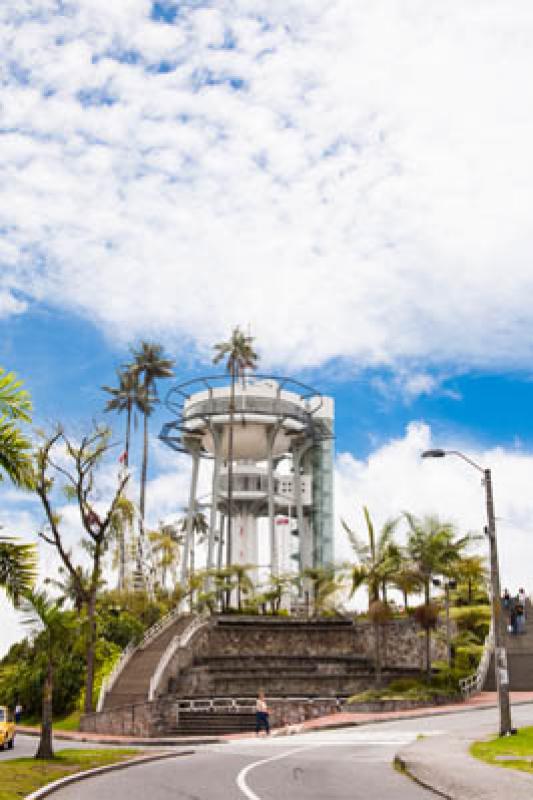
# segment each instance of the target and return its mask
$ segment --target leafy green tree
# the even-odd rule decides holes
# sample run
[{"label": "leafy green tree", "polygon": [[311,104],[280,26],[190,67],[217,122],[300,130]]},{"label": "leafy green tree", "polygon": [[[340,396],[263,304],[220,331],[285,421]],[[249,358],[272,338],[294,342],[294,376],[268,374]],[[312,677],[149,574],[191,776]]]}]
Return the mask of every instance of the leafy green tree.
[{"label": "leafy green tree", "polygon": [[412,569],[409,561],[406,556],[402,554],[402,558],[397,572],[392,577],[392,584],[397,590],[401,592],[403,596],[404,609],[407,613],[409,610],[409,595],[418,593],[422,587],[420,580],[416,574]]},{"label": "leafy green tree", "polygon": [[24,435],[20,429],[20,423],[30,423],[32,406],[28,392],[22,388],[22,383],[14,374],[0,367],[0,482],[7,477],[12,483],[21,488],[29,489],[33,488],[33,474],[32,449],[31,443]]},{"label": "leafy green tree", "polygon": [[52,737],[53,709],[54,671],[64,650],[71,641],[75,622],[72,615],[63,611],[61,601],[50,600],[44,591],[36,591],[28,594],[24,597],[21,608],[25,615],[24,623],[31,626],[34,631],[42,630],[42,635],[39,640],[46,662],[46,670],[42,698],[42,707],[41,730],[39,745],[35,757],[39,759],[50,759],[54,757]]},{"label": "leafy green tree", "polygon": [[458,583],[458,591],[462,596],[466,596],[466,601],[468,605],[472,605],[474,601],[474,594],[480,594],[488,599],[487,587],[489,576],[485,557],[478,555],[468,555],[462,557],[454,567],[454,574]]},{"label": "leafy green tree", "polygon": [[[55,549],[60,558],[63,567],[76,587],[76,592],[87,613],[86,657],[87,665],[85,699],[85,712],[92,712],[95,669],[96,628],[96,602],[102,579],[102,562],[110,542],[110,530],[111,520],[129,478],[128,473],[121,477],[108,505],[104,511],[96,508],[95,483],[96,472],[109,448],[109,429],[97,426],[91,433],[83,436],[79,444],[74,444],[60,427],[44,441],[36,454],[36,492],[40,499],[45,513],[45,523],[39,534],[40,538]],[[86,576],[81,564],[75,564],[72,550],[67,546],[63,529],[61,516],[56,509],[57,498],[54,494],[54,482],[59,478],[65,480],[64,491],[68,497],[76,501],[84,534],[85,551],[89,554],[90,560],[89,576]],[[68,458],[59,463],[55,452],[59,446]]]},{"label": "leafy green tree", "polygon": [[145,510],[149,444],[148,431],[148,420],[155,406],[159,402],[156,381],[163,379],[167,379],[173,376],[174,361],[165,357],[163,345],[142,341],[139,347],[133,350],[134,361],[130,368],[131,373],[137,379],[137,405],[143,416],[143,451],[141,471],[139,509],[140,513],[139,526],[140,535],[139,544],[141,561],[144,538]]},{"label": "leafy green tree", "polygon": [[[385,522],[377,537],[368,508],[364,506],[363,511],[367,532],[368,543],[364,541],[348,525],[343,519],[342,522],[357,560],[356,564],[351,567],[351,595],[364,584],[367,584],[369,599],[369,615],[374,628],[376,683],[381,683],[382,671],[381,636],[381,627],[387,618],[386,603],[386,585],[397,570],[401,559],[401,550],[394,540],[394,533],[398,523],[398,519],[391,519]],[[383,601],[380,597],[380,588],[383,594]]]},{"label": "leafy green tree", "polygon": [[431,515],[419,518],[405,511],[404,516],[408,524],[407,550],[413,569],[422,586],[424,594],[424,606],[417,610],[416,617],[425,632],[426,644],[426,668],[428,680],[431,679],[431,630],[436,626],[436,607],[431,602],[431,582],[433,577],[438,575],[451,576],[459,562],[463,551],[472,540],[470,534],[457,539],[454,525],[450,522],[440,520],[437,516]]},{"label": "leafy green tree", "polygon": [[240,379],[245,380],[246,372],[256,370],[258,357],[252,346],[254,338],[243,333],[238,326],[233,329],[230,340],[214,345],[215,354],[212,362],[216,364],[225,359],[225,366],[230,378],[229,428],[227,462],[228,491],[227,504],[227,536],[226,540],[227,560],[227,566],[231,560],[233,499],[233,469],[234,437],[235,393],[236,382]]}]

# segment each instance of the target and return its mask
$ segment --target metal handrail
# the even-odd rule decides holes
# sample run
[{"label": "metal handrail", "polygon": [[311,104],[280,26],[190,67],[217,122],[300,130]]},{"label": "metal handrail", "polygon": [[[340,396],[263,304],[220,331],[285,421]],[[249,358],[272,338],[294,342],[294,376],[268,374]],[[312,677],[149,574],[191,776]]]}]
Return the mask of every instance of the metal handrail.
[{"label": "metal handrail", "polygon": [[153,675],[150,681],[148,699],[151,702],[155,697],[165,671],[175,654],[182,648],[186,648],[194,635],[203,627],[209,623],[210,618],[208,614],[204,614],[194,618],[186,629],[179,635],[173,637],[160,659]]},{"label": "metal handrail", "polygon": [[143,649],[154,640],[157,636],[171,625],[181,614],[179,606],[176,606],[147,630],[139,643],[130,642],[122,652],[111,673],[103,679],[100,690],[96,709],[98,713],[103,710],[105,699],[107,695],[113,687],[126,666],[135,652]]},{"label": "metal handrail", "polygon": [[483,652],[479,663],[476,672],[469,676],[459,681],[461,691],[464,697],[469,697],[476,693],[481,691],[485,682],[490,665],[491,657],[494,647],[493,625],[491,620],[489,631],[485,639]]}]

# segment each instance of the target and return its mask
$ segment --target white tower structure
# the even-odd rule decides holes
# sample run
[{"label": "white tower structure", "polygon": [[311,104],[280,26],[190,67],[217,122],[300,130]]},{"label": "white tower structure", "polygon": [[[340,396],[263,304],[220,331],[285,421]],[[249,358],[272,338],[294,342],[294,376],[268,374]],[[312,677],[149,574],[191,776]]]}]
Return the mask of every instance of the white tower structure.
[{"label": "white tower structure", "polygon": [[[192,467],[182,579],[186,574],[196,501],[199,467],[202,459],[212,459],[213,471],[207,551],[207,568],[227,563],[258,564],[260,550],[266,550],[258,538],[267,532],[270,570],[275,575],[315,566],[325,566],[333,563],[333,437],[334,407],[333,400],[292,379],[267,376],[248,377],[235,385],[232,412],[232,395],[227,375],[189,381],[173,388],[167,398],[167,405],[177,418],[163,426],[160,438],[175,450],[191,453]],[[233,448],[231,514],[231,541],[228,541],[228,514],[229,510],[228,463],[230,428],[233,436]]]}]

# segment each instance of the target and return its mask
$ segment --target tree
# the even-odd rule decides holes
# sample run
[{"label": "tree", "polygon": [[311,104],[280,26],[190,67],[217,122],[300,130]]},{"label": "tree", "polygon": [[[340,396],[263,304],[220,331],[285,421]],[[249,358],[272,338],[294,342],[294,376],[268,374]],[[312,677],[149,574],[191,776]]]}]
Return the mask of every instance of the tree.
[{"label": "tree", "polygon": [[64,650],[68,645],[74,626],[73,616],[62,610],[62,601],[56,601],[49,599],[44,591],[29,592],[24,598],[21,609],[25,615],[24,623],[31,626],[35,632],[42,631],[38,641],[46,661],[46,670],[43,691],[41,729],[39,745],[35,757],[39,759],[50,759],[54,757],[52,737],[54,670]]},{"label": "tree", "polygon": [[[376,684],[381,683],[382,664],[381,645],[381,626],[387,619],[386,604],[386,584],[398,568],[401,557],[400,549],[394,540],[394,532],[398,523],[398,519],[391,519],[385,522],[377,537],[373,525],[368,508],[364,505],[363,510],[367,531],[368,543],[364,542],[347,524],[343,519],[341,522],[346,532],[357,560],[356,564],[351,567],[351,596],[363,584],[367,585],[369,598],[369,616],[373,624],[374,630]],[[380,588],[383,594],[383,601],[380,597]]]},{"label": "tree", "polygon": [[179,562],[180,550],[183,541],[183,537],[179,534],[173,525],[160,523],[159,528],[148,533],[148,537],[151,544],[152,553],[155,558],[155,570],[159,572],[161,589],[167,589],[167,578],[169,571],[175,577],[175,571],[176,567]]},{"label": "tree", "polygon": [[[140,512],[139,527],[140,536],[139,543],[139,561],[142,562],[142,554],[144,535],[145,509],[149,443],[148,436],[148,419],[158,401],[156,381],[160,379],[165,379],[173,376],[174,361],[165,357],[163,347],[158,344],[142,341],[139,348],[133,350],[134,361],[131,367],[131,371],[138,383],[137,404],[143,415],[143,452],[141,472],[139,508]],[[137,566],[141,568],[141,562]]]},{"label": "tree", "polygon": [[455,575],[460,590],[464,591],[466,588],[466,599],[468,605],[472,605],[474,597],[474,592],[482,592],[487,597],[487,587],[489,575],[486,564],[486,560],[483,556],[477,555],[470,555],[462,557],[455,567]]},{"label": "tree", "polygon": [[312,589],[313,614],[317,616],[333,610],[332,601],[335,595],[342,587],[342,578],[336,575],[334,567],[309,567],[303,571],[302,576],[309,579]]},{"label": "tree", "polygon": [[[44,440],[36,455],[36,492],[40,499],[45,513],[45,524],[39,533],[41,539],[56,549],[64,568],[77,588],[77,592],[87,611],[87,637],[86,654],[87,666],[85,700],[85,712],[92,712],[96,637],[96,599],[102,576],[102,560],[109,546],[111,520],[129,478],[127,474],[122,476],[106,509],[97,513],[95,502],[95,474],[109,448],[109,429],[97,426],[92,432],[82,437],[80,444],[76,445],[69,439],[61,427]],[[90,569],[87,583],[81,565],[75,564],[72,551],[67,547],[60,514],[55,510],[54,483],[57,478],[65,479],[64,491],[69,499],[75,500],[77,504],[86,547],[90,560]],[[61,447],[66,457],[60,464],[56,459],[56,451]]]},{"label": "tree", "polygon": [[131,369],[131,365],[127,365],[123,370],[117,370],[118,387],[103,386],[102,389],[112,396],[107,402],[104,411],[109,412],[113,411],[120,413],[126,410],[126,423],[124,457],[123,462],[126,469],[129,467],[129,459],[132,416],[135,409],[139,404],[140,393],[139,390],[139,377],[137,372]]},{"label": "tree", "polygon": [[426,644],[426,668],[428,680],[431,680],[431,631],[436,623],[436,608],[431,604],[430,591],[432,577],[438,575],[451,576],[460,559],[462,551],[473,539],[469,535],[456,539],[456,532],[453,524],[430,515],[420,518],[404,511],[404,516],[408,524],[407,552],[411,561],[413,570],[422,585],[424,593],[424,604],[416,613],[416,617],[425,632]]},{"label": "tree", "polygon": [[244,384],[246,370],[256,370],[258,357],[252,346],[254,338],[243,333],[239,326],[235,327],[229,340],[214,345],[215,354],[212,363],[217,364],[226,358],[226,370],[230,376],[229,430],[227,460],[228,491],[227,514],[227,537],[226,541],[227,557],[228,566],[231,560],[232,531],[233,493],[233,453],[235,402],[235,385],[237,380],[241,378]]},{"label": "tree", "polygon": [[124,590],[126,583],[126,566],[128,559],[127,536],[132,530],[136,512],[134,503],[125,496],[123,494],[117,501],[110,523],[110,540],[116,544],[116,549],[113,560],[113,565],[118,567],[118,574],[117,589]]},{"label": "tree", "polygon": [[34,545],[22,543],[13,538],[0,536],[0,587],[4,588],[8,596],[17,604],[21,596],[26,592],[30,591],[35,581],[37,570],[37,553]]},{"label": "tree", "polygon": [[[198,508],[196,508],[192,518],[192,523],[191,532],[192,540],[190,544],[190,574],[194,574],[195,566],[195,547],[197,543],[204,544],[209,529],[209,525],[206,517],[203,511]],[[187,521],[188,517],[184,516],[179,523],[181,532],[186,535],[187,529]],[[198,540],[196,537],[198,534]]]},{"label": "tree", "polygon": [[6,477],[18,487],[29,489],[33,488],[33,466],[30,441],[24,436],[19,427],[19,423],[31,423],[31,402],[28,392],[22,388],[22,383],[12,372],[8,372],[0,367],[0,483]]},{"label": "tree", "polygon": [[404,609],[407,613],[409,609],[409,595],[420,591],[421,587],[421,583],[419,579],[412,569],[410,563],[403,557],[398,570],[392,577],[392,585],[403,594]]}]

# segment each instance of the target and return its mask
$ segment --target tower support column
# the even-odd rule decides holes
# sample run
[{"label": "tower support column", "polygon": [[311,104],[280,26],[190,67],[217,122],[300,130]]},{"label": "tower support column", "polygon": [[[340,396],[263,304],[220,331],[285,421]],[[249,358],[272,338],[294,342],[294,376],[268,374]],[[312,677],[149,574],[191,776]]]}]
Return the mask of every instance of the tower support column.
[{"label": "tower support column", "polygon": [[192,457],[192,469],[186,525],[186,533],[182,557],[181,572],[181,582],[184,589],[187,578],[188,564],[190,556],[194,518],[196,507],[196,499],[199,469],[200,455],[200,448],[198,443],[195,443],[190,450]]}]

